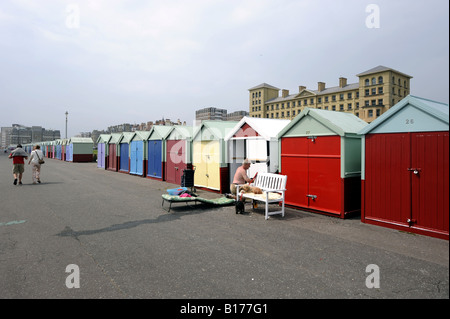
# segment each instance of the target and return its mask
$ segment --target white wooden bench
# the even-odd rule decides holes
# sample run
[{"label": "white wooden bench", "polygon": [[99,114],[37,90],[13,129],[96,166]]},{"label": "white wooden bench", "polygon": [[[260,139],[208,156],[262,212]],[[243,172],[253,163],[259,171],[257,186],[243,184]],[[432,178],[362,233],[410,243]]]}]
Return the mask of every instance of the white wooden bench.
[{"label": "white wooden bench", "polygon": [[[282,175],[270,173],[259,173],[257,176],[255,181],[249,185],[259,187],[263,192],[263,194],[246,193],[242,193],[243,198],[251,199],[254,201],[260,201],[265,203],[265,219],[267,220],[270,215],[281,214],[284,218],[285,206],[285,196],[287,176],[286,175]],[[275,211],[269,212],[268,207],[269,203],[281,203],[281,211]],[[241,195],[238,188],[244,185],[236,185],[236,200],[240,199]]]}]

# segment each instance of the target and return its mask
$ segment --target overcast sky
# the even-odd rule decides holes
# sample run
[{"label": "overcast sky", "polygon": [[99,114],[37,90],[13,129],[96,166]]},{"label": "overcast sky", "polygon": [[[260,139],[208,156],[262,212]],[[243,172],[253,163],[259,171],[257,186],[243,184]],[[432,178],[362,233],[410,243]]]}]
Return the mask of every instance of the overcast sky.
[{"label": "overcast sky", "polygon": [[186,121],[191,126],[197,109],[208,107],[224,108],[229,112],[248,109],[248,89],[264,82],[296,93],[300,84],[316,90],[318,81],[326,82],[327,87],[337,86],[339,76],[347,77],[349,83],[358,82],[357,74],[382,64],[412,76],[410,94],[449,103],[449,0],[443,0],[238,0],[167,0],[161,1],[139,0],[0,0],[0,126],[10,126],[14,123],[30,126],[39,125],[49,129],[59,129],[64,138],[65,112],[69,112],[68,136],[74,136],[80,132],[105,129],[112,125],[153,121],[163,118]]}]

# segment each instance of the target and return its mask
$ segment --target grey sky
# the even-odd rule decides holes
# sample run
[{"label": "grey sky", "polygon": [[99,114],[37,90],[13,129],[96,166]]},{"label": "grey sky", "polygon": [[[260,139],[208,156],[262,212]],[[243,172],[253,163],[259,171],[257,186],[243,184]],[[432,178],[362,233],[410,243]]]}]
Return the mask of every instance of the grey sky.
[{"label": "grey sky", "polygon": [[[410,0],[367,1],[357,0],[169,0],[160,1],[112,0],[14,0],[1,0],[0,5],[0,126],[9,126],[14,123],[43,126],[48,129],[60,129],[64,135],[65,111],[69,112],[68,136],[121,123],[138,123],[165,118],[193,123],[196,109],[213,106],[231,111],[248,110],[248,89],[263,82],[295,92],[300,84],[316,90],[318,81],[326,82],[327,86],[337,86],[339,76],[347,77],[350,84],[357,81],[357,74],[379,65],[390,67],[412,76],[411,94],[447,103],[449,99],[449,2],[445,0],[414,1]],[[376,4],[380,10],[379,28],[368,28],[365,21],[372,13],[365,10],[369,4]]]}]

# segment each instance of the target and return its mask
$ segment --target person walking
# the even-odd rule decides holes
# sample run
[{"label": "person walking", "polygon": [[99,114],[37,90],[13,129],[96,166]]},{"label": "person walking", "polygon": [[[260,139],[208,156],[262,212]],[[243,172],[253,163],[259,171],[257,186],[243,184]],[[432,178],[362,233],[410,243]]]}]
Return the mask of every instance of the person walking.
[{"label": "person walking", "polygon": [[28,154],[22,149],[22,145],[18,144],[16,149],[11,152],[8,157],[13,159],[13,172],[14,180],[13,184],[17,186],[17,181],[21,186],[22,184],[22,178],[24,170],[24,160],[28,158]]},{"label": "person walking", "polygon": [[33,184],[40,183],[41,183],[40,177],[41,165],[40,161],[43,160],[44,155],[42,151],[40,150],[40,146],[36,145],[30,155],[30,158],[28,162],[29,166],[31,162],[32,168],[32,176]]}]

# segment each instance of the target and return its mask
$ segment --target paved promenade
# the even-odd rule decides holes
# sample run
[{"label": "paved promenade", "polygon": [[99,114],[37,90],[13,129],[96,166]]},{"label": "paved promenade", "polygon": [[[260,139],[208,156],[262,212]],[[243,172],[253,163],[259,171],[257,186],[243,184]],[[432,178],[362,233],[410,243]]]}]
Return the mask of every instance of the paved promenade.
[{"label": "paved promenade", "polygon": [[[231,299],[394,298],[449,298],[449,241],[421,236],[361,223],[359,219],[342,220],[288,208],[285,218],[275,216],[266,221],[262,209],[242,215],[235,215],[233,206],[212,208],[200,205],[192,208],[183,204],[174,205],[169,213],[161,208],[161,193],[178,185],[98,169],[95,163],[71,163],[48,159],[42,168],[42,184],[31,185],[31,166],[27,165],[22,186],[13,186],[12,162],[3,153],[0,157],[0,298],[82,298]],[[202,195],[212,198],[220,195],[201,190]]]}]

